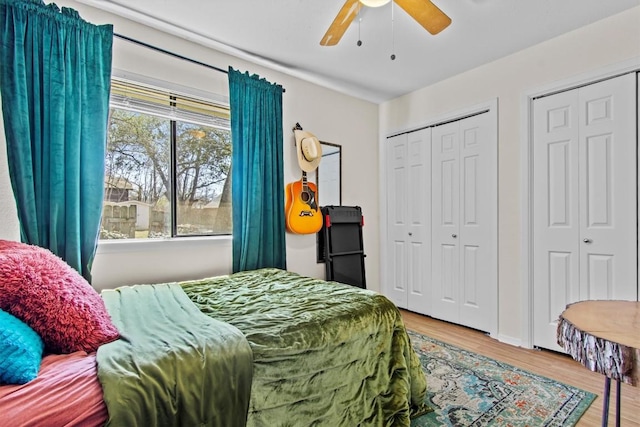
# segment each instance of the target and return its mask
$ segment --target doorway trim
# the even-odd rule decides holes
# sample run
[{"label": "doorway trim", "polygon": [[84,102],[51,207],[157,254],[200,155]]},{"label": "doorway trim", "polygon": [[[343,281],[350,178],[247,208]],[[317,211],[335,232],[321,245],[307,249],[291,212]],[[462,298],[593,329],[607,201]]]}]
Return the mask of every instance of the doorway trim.
[{"label": "doorway trim", "polygon": [[[629,60],[585,73],[527,91],[521,98],[521,138],[520,162],[521,178],[521,270],[522,314],[523,323],[521,345],[526,348],[533,348],[533,247],[533,205],[532,201],[533,193],[533,101],[538,98],[573,89],[626,74],[640,71],[640,57],[636,57]],[[640,255],[640,243],[637,251]],[[636,143],[638,143],[638,137],[636,133]]]}]

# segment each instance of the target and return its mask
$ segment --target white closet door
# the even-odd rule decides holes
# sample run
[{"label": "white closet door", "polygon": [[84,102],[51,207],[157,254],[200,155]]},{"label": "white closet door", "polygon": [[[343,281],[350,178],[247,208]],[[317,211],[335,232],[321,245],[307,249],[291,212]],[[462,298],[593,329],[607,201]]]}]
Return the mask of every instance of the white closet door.
[{"label": "white closet door", "polygon": [[495,332],[497,321],[497,149],[494,127],[491,123],[493,115],[484,113],[433,128],[432,157],[433,200],[432,295],[432,316],[485,331]]},{"label": "white closet door", "polygon": [[387,296],[398,306],[422,313],[427,313],[430,307],[430,229],[431,218],[430,209],[430,148],[431,128],[391,137],[387,143],[387,156],[389,168],[387,187],[388,202],[387,209],[389,228],[388,240],[390,245],[388,265],[389,271]]},{"label": "white closet door", "polygon": [[572,302],[589,299],[637,299],[636,230],[636,193],[635,81],[633,75],[627,75],[573,90],[534,100],[534,135],[533,160],[534,166],[533,219],[534,333],[534,345],[562,352],[556,341],[557,316]]},{"label": "white closet door", "polygon": [[433,209],[432,216],[433,222],[432,233],[433,237],[432,252],[432,316],[455,323],[459,323],[459,239],[459,186],[459,125],[457,121],[434,127],[432,134],[432,197]]},{"label": "white closet door", "polygon": [[578,200],[579,187],[578,150],[579,128],[578,91],[570,91],[534,100],[534,144],[533,153],[534,175],[533,192],[534,226],[534,345],[555,350],[561,350],[555,341],[557,319],[568,303],[578,301],[580,297],[579,280],[580,236]]},{"label": "white closet door", "polygon": [[388,168],[387,195],[388,239],[389,250],[387,263],[388,267],[388,275],[386,286],[387,290],[386,294],[399,308],[407,308],[408,272],[406,268],[406,259],[408,255],[408,243],[407,239],[408,215],[406,207],[407,203],[407,187],[409,180],[409,176],[407,164],[407,135],[403,134],[390,138],[387,142],[386,156]]},{"label": "white closet door", "polygon": [[628,74],[617,78],[581,88],[579,94],[580,120],[580,236],[582,240],[580,255],[580,299],[614,299],[637,300],[636,209],[636,124],[635,75]]},{"label": "white closet door", "polygon": [[489,115],[485,113],[459,121],[460,149],[460,212],[459,219],[460,271],[459,275],[460,293],[460,323],[484,331],[491,331],[497,323],[497,155],[494,133],[496,128],[489,125]]},{"label": "white closet door", "polygon": [[431,263],[431,149],[431,128],[408,133],[408,154],[409,182],[405,189],[408,193],[406,197],[407,201],[408,226],[407,231],[408,250],[407,269],[409,275],[408,290],[408,309],[421,313],[429,313],[431,306],[431,289],[430,285]]}]

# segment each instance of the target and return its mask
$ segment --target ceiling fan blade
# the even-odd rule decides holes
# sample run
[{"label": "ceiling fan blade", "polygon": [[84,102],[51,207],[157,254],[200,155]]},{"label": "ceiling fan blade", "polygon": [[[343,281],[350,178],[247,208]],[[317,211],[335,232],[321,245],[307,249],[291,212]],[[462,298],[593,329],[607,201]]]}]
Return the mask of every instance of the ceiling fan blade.
[{"label": "ceiling fan blade", "polygon": [[429,0],[395,0],[396,3],[420,24],[430,33],[434,35],[438,33],[450,25],[451,19],[435,5]]},{"label": "ceiling fan blade", "polygon": [[346,0],[340,11],[323,37],[320,43],[323,46],[329,46],[336,45],[340,40],[355,17],[358,13],[361,7],[359,0]]}]

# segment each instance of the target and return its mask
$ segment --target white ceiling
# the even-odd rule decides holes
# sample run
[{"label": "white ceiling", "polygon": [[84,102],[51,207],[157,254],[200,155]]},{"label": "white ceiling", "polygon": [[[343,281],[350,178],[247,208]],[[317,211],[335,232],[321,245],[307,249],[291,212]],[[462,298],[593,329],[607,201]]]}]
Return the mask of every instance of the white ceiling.
[{"label": "white ceiling", "polygon": [[[391,3],[379,8],[364,8],[336,47],[321,47],[319,42],[345,0],[78,0],[94,6],[277,70],[374,102],[381,102],[404,94],[625,10],[640,5],[640,0],[433,0],[436,5],[452,18],[452,24],[438,35],[432,36],[401,9]],[[357,47],[359,32],[363,45]],[[640,40],[640,29],[638,34],[629,35]],[[393,62],[390,57],[393,52],[397,56]],[[224,68],[227,64],[213,64]]]}]

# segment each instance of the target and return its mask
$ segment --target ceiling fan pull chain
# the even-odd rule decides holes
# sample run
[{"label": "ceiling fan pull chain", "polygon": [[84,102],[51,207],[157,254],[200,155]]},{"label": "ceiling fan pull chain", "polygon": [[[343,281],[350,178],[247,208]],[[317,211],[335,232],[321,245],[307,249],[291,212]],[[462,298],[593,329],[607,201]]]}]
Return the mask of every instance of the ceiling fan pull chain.
[{"label": "ceiling fan pull chain", "polygon": [[359,16],[360,14],[358,11],[358,37],[357,46],[361,46],[362,45],[361,36],[361,22],[362,18]]},{"label": "ceiling fan pull chain", "polygon": [[390,57],[392,61],[396,59],[395,50],[395,42],[394,21],[394,7],[395,3],[393,0],[391,3],[391,23],[392,43],[392,53]]}]

